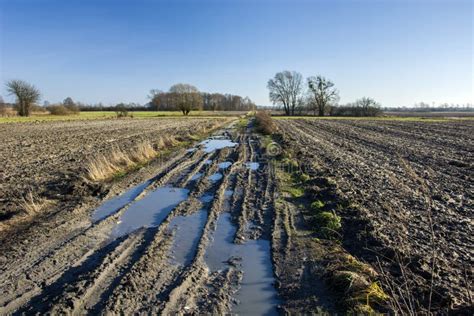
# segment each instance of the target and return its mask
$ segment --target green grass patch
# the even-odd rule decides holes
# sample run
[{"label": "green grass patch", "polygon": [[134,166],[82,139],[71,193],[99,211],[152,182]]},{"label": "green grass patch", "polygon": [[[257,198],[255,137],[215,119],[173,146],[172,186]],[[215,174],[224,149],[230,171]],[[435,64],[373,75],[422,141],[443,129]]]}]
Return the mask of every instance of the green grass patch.
[{"label": "green grass patch", "polygon": [[[81,112],[76,115],[62,115],[40,114],[34,114],[28,117],[12,116],[14,117],[0,117],[0,123],[12,123],[46,121],[61,121],[84,120],[112,119],[116,119],[117,115],[115,111],[94,111],[92,112]],[[133,115],[133,120],[134,119],[155,118],[179,118],[183,119],[199,117],[204,118],[227,117],[236,117],[239,115],[234,112],[224,112],[202,111],[193,111],[187,116],[182,115],[182,113],[178,111],[137,111],[135,112],[129,112],[129,115]],[[132,119],[132,118],[124,118],[124,120]]]},{"label": "green grass patch", "polygon": [[320,200],[317,200],[311,203],[311,208],[316,211],[320,211],[325,205],[325,203],[324,202]]},{"label": "green grass patch", "polygon": [[317,226],[320,235],[325,238],[330,239],[338,235],[338,232],[342,226],[341,223],[341,219],[339,216],[332,212],[323,211],[315,215],[315,222]]}]

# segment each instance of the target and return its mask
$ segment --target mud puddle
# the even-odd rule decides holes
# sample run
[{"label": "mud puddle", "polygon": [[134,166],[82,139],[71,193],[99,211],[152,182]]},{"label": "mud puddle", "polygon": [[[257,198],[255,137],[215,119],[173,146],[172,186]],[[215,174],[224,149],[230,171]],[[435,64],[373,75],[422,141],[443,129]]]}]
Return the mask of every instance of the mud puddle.
[{"label": "mud puddle", "polygon": [[189,264],[192,260],[194,258],[201,234],[205,225],[208,213],[204,210],[199,210],[201,211],[185,216],[177,216],[172,219],[169,225],[170,228],[175,231],[173,244],[170,252],[171,256],[171,263],[185,266]]},{"label": "mud puddle", "polygon": [[199,145],[204,147],[203,149],[206,153],[210,153],[216,151],[214,150],[219,150],[228,147],[234,147],[238,145],[238,143],[234,142],[232,142],[229,138],[223,137],[225,136],[221,137],[214,136],[200,143]]},{"label": "mud puddle", "polygon": [[277,308],[279,302],[276,291],[274,287],[274,279],[272,267],[272,263],[270,257],[270,242],[267,240],[248,240],[245,244],[236,246],[236,257],[241,257],[241,268],[244,272],[241,287],[238,291],[235,297],[239,303],[232,310],[233,313],[244,315],[278,315]]},{"label": "mud puddle", "polygon": [[218,181],[223,177],[222,173],[215,173],[208,177],[209,179],[210,180],[213,182],[217,182]]},{"label": "mud puddle", "polygon": [[181,188],[165,187],[160,187],[151,192],[142,199],[132,204],[121,216],[117,224],[112,231],[111,236],[113,239],[129,233],[141,227],[148,227],[157,226],[161,223],[171,210],[181,202],[187,199],[189,190]]},{"label": "mud puddle", "polygon": [[232,308],[232,313],[244,315],[277,315],[277,307],[279,303],[276,290],[273,285],[275,280],[273,274],[272,263],[270,257],[270,242],[267,240],[251,240],[247,241],[243,244],[237,244],[233,243],[234,238],[237,228],[232,224],[230,213],[222,213],[218,219],[212,241],[206,252],[205,259],[206,263],[212,271],[218,271],[226,269],[232,264],[243,271],[243,277],[240,289],[236,293],[235,298],[239,303]]},{"label": "mud puddle", "polygon": [[92,215],[92,221],[95,222],[104,218],[116,212],[127,204],[131,202],[149,185],[150,181],[145,182],[140,184],[132,188],[126,192],[118,196],[112,198],[106,201],[100,206],[96,209],[94,211]]},{"label": "mud puddle", "polygon": [[218,164],[219,169],[225,169],[229,168],[232,164],[232,162],[226,161]]},{"label": "mud puddle", "polygon": [[260,165],[258,162],[247,162],[246,165],[247,168],[253,171],[258,170],[258,169]]}]

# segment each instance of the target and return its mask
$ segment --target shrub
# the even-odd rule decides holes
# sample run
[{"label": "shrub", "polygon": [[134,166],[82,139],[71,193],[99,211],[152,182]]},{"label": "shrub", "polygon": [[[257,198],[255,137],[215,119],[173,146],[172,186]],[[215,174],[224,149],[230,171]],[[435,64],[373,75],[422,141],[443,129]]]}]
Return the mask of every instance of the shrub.
[{"label": "shrub", "polygon": [[276,126],[271,117],[270,112],[266,111],[258,111],[255,116],[257,129],[260,133],[268,135],[270,135],[274,133],[276,129]]},{"label": "shrub", "polygon": [[70,110],[63,105],[50,105],[52,106],[48,106],[47,109],[52,115],[69,115],[73,114]]},{"label": "shrub", "polygon": [[117,118],[127,117],[128,115],[128,110],[125,104],[121,103],[117,105],[116,104],[115,110]]}]

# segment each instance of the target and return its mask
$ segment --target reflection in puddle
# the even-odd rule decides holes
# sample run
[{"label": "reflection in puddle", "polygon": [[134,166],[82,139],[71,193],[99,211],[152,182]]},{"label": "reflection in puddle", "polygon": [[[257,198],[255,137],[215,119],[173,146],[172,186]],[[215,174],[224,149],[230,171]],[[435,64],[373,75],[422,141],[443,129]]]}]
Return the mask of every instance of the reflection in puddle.
[{"label": "reflection in puddle", "polygon": [[170,223],[169,227],[177,231],[175,231],[173,244],[171,250],[172,262],[185,266],[189,264],[195,256],[195,252],[198,245],[201,234],[207,219],[207,212],[203,210],[200,211],[187,216],[178,216],[173,218]]},{"label": "reflection in puddle", "polygon": [[203,145],[204,147],[204,151],[207,153],[213,152],[213,151],[228,147],[233,147],[237,145],[237,143],[233,142],[229,139],[216,139],[216,137],[205,140],[198,145]]},{"label": "reflection in puddle", "polygon": [[165,187],[161,187],[149,193],[149,194],[142,199],[132,204],[122,215],[118,223],[114,228],[111,235],[115,238],[122,236],[135,230],[141,227],[147,227],[159,225],[174,207],[187,198],[189,190],[180,188]]},{"label": "reflection in puddle", "polygon": [[225,162],[219,163],[218,166],[220,169],[226,169],[232,165],[232,163],[227,161]]},{"label": "reflection in puddle", "polygon": [[231,223],[230,214],[226,212],[220,215],[217,221],[215,233],[214,231],[213,235],[213,239],[206,251],[205,260],[211,271],[215,271],[224,269],[228,267],[226,261],[232,256],[233,249],[236,245],[233,241],[236,230],[235,226]]},{"label": "reflection in puddle", "polygon": [[208,203],[210,202],[214,199],[214,195],[210,194],[206,194],[202,195],[199,199],[200,201],[204,203]]},{"label": "reflection in puddle", "polygon": [[274,279],[270,254],[270,242],[267,240],[248,240],[245,244],[237,246],[237,250],[235,255],[242,258],[241,267],[243,271],[243,277],[241,287],[236,294],[236,298],[239,303],[233,307],[232,312],[241,315],[278,315],[276,307],[278,306],[279,302],[276,291],[273,285]]},{"label": "reflection in puddle", "polygon": [[224,176],[220,173],[214,173],[214,174],[208,177],[211,181],[215,182],[221,179]]},{"label": "reflection in puddle", "polygon": [[197,173],[191,177],[191,181],[193,181],[197,180],[202,177],[203,173],[199,172]]},{"label": "reflection in puddle", "polygon": [[257,170],[259,167],[259,163],[257,162],[248,162],[247,164],[246,162],[246,167],[251,170]]},{"label": "reflection in puddle", "polygon": [[92,215],[92,221],[95,222],[108,216],[116,212],[123,207],[134,200],[145,188],[149,185],[150,181],[147,181],[134,187],[119,196],[114,197],[106,201],[100,206],[96,209],[94,211]]},{"label": "reflection in puddle", "polygon": [[231,223],[230,213],[223,213],[218,218],[215,231],[213,234],[213,239],[206,251],[205,258],[206,263],[212,271],[222,270],[228,267],[227,261],[231,258],[241,258],[240,267],[243,272],[243,276],[241,287],[236,294],[236,298],[239,303],[233,307],[232,313],[244,315],[278,315],[276,307],[279,303],[276,291],[273,285],[274,281],[271,259],[270,258],[270,242],[267,240],[249,240],[242,244],[234,244],[233,241],[236,231],[236,227]]}]

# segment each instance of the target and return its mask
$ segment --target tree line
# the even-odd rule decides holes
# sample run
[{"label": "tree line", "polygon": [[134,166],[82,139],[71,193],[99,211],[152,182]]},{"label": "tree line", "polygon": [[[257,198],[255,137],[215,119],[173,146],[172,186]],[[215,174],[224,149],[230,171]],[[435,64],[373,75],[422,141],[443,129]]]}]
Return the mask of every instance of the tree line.
[{"label": "tree line", "polygon": [[332,81],[320,75],[308,77],[305,82],[302,75],[295,71],[283,71],[278,73],[268,81],[267,86],[269,93],[269,97],[273,104],[283,109],[286,115],[293,116],[291,115],[311,114],[321,116],[329,115],[336,116],[376,116],[381,114],[380,104],[370,98],[364,97],[352,103],[344,105],[338,105],[339,97],[339,92]]},{"label": "tree line", "polygon": [[190,111],[195,110],[218,111],[247,111],[255,109],[256,106],[250,98],[229,94],[214,93],[200,92],[194,85],[179,83],[170,87],[170,89],[166,92],[154,89],[150,91],[150,106],[153,110],[160,111],[173,111],[180,110],[184,115],[188,115]]},{"label": "tree line", "polygon": [[[40,91],[33,85],[27,82],[20,80],[11,80],[6,83],[6,87],[9,94],[16,97],[16,102],[14,106],[20,116],[29,116],[33,109],[37,111],[44,111],[46,110],[55,115],[62,115],[75,114],[81,111],[114,111],[124,113],[124,111],[181,111],[184,115],[188,115],[192,110],[223,111],[245,111],[254,110],[257,106],[247,97],[242,97],[238,95],[215,93],[200,92],[194,85],[179,83],[174,85],[166,92],[154,89],[150,91],[149,97],[150,101],[147,105],[141,105],[134,103],[120,103],[114,106],[105,106],[101,103],[93,105],[89,105],[74,101],[69,96],[61,103],[51,104],[45,100],[44,107],[37,106],[41,96]],[[6,104],[0,99],[0,114],[6,113]]]}]

